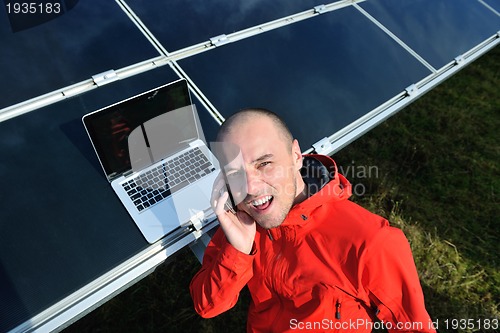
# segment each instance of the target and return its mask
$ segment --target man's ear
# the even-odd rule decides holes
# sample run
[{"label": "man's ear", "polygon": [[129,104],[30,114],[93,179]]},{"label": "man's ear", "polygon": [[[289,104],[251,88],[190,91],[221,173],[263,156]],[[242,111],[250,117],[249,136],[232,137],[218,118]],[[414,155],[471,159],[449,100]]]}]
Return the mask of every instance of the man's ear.
[{"label": "man's ear", "polygon": [[302,168],[303,164],[303,160],[302,153],[298,142],[295,138],[292,143],[292,157],[295,165],[295,169],[298,170],[299,170]]}]

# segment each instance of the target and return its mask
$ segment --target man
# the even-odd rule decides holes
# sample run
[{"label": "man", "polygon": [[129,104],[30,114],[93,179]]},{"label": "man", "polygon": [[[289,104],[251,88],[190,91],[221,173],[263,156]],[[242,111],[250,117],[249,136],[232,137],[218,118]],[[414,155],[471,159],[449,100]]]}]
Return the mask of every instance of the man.
[{"label": "man", "polygon": [[[221,226],[206,249],[201,270],[193,278],[190,288],[196,311],[203,317],[213,317],[233,307],[242,288],[248,285],[252,300],[249,308],[247,332],[343,331],[366,332],[381,326],[380,321],[391,331],[434,332],[431,320],[425,309],[422,291],[408,242],[400,230],[389,226],[386,220],[347,200],[352,192],[348,181],[338,173],[334,161],[327,156],[317,155],[302,156],[299,145],[280,118],[272,112],[261,109],[246,109],[235,114],[226,120],[219,132],[218,141],[232,153],[223,164],[225,175],[220,175],[214,184],[212,204]],[[236,214],[224,209],[230,194],[225,190],[227,181],[237,204]]]}]

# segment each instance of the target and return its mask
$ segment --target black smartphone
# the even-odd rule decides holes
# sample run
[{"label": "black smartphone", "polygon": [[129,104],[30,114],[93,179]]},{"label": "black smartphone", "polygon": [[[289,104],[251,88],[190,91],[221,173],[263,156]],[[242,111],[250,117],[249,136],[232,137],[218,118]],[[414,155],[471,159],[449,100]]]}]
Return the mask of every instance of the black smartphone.
[{"label": "black smartphone", "polygon": [[[226,202],[224,207],[226,211],[230,211],[234,214],[236,214],[237,208],[237,207],[234,200],[226,175],[224,171],[222,171],[223,176],[224,178],[226,189],[228,193],[229,196],[227,201]],[[223,194],[221,193],[220,193],[221,195]]]}]

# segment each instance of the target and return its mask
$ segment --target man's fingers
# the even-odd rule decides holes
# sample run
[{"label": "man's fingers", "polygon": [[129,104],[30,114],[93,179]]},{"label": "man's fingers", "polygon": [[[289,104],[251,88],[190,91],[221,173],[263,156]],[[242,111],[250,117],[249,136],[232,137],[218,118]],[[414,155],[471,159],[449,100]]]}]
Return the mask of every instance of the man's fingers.
[{"label": "man's fingers", "polygon": [[227,191],[224,191],[223,193],[218,199],[214,200],[213,204],[214,206],[214,211],[216,214],[216,215],[220,217],[221,215],[225,213],[224,205],[228,199],[229,196]]},{"label": "man's fingers", "polygon": [[219,201],[222,194],[220,190],[225,189],[225,184],[221,174],[219,174],[219,175],[214,182],[212,190],[211,198],[210,202],[212,203],[212,207],[215,212],[216,202],[218,202]]}]

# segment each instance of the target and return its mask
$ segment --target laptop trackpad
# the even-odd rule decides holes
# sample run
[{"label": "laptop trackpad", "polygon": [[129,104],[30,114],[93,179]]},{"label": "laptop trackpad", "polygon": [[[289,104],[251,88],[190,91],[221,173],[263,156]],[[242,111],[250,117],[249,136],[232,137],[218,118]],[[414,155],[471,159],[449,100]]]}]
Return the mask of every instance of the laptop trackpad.
[{"label": "laptop trackpad", "polygon": [[152,243],[181,226],[187,225],[194,215],[210,208],[209,196],[211,195],[211,188],[217,173],[213,172],[207,177],[201,179],[197,182],[189,185],[161,202],[140,213],[140,219],[133,219],[149,243]]},{"label": "laptop trackpad", "polygon": [[210,206],[210,202],[208,197],[202,189],[198,184],[193,184],[186,188],[181,191],[174,193],[170,199],[174,207],[176,213],[178,217],[178,220],[181,225],[187,223],[191,218],[194,215]]}]

